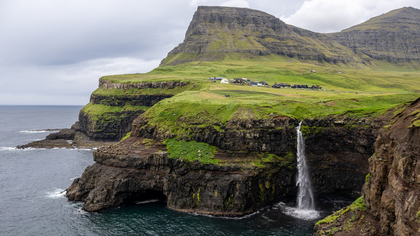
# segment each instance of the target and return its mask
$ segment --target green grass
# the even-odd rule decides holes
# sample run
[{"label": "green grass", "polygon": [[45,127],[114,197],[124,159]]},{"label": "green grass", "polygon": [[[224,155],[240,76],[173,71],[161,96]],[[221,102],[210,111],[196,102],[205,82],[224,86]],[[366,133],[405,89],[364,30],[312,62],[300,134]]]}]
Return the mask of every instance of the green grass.
[{"label": "green grass", "polygon": [[355,200],[351,205],[346,207],[323,219],[317,222],[315,225],[332,223],[345,213],[350,211],[354,211],[358,210],[365,211],[366,207],[365,208],[364,195],[362,195],[362,196]]},{"label": "green grass", "polygon": [[171,158],[181,159],[192,162],[196,160],[204,164],[217,164],[221,161],[219,159],[215,159],[214,156],[216,153],[216,147],[210,145],[206,143],[197,142],[193,141],[189,142],[183,141],[179,141],[175,139],[168,139],[164,141],[165,146],[166,145],[169,156]]},{"label": "green grass", "polygon": [[[176,95],[158,103],[148,110],[143,116],[151,122],[176,134],[181,134],[193,122],[199,127],[210,125],[217,127],[232,119],[263,119],[278,116],[286,116],[297,119],[312,118],[321,118],[332,115],[337,116],[343,114],[356,117],[377,116],[396,106],[413,100],[420,96],[420,72],[412,69],[389,70],[390,64],[383,63],[375,67],[320,63],[308,63],[273,55],[242,59],[240,53],[224,54],[223,62],[191,62],[175,66],[169,66],[159,67],[146,74],[116,75],[102,77],[102,79],[120,83],[132,83],[168,81],[178,80],[190,83],[186,86],[170,89],[129,89],[125,90],[113,89],[97,89],[94,94],[108,97],[115,99],[121,96],[128,96],[162,94]],[[212,83],[207,79],[214,76],[220,76],[230,79],[237,77],[243,77],[255,81],[266,81],[270,87],[257,87],[216,83]],[[322,91],[317,91],[297,89],[275,89],[271,87],[275,82],[280,83],[316,85],[322,86]],[[108,109],[120,109],[122,108],[104,108],[97,107],[90,113],[100,113]],[[317,70],[316,74],[310,71]],[[135,109],[129,107],[123,109]]]},{"label": "green grass", "polygon": [[131,131],[127,133],[120,141],[126,140],[126,139],[130,137],[131,133]]}]

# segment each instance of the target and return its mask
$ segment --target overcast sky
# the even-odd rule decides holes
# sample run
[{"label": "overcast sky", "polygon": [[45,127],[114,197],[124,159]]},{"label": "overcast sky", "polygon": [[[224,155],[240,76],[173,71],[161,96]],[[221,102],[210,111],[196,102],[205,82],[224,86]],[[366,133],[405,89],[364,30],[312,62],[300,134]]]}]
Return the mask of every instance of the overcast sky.
[{"label": "overcast sky", "polygon": [[144,73],[156,68],[169,51],[183,41],[186,31],[194,13],[199,5],[244,7],[260,10],[275,16],[289,24],[317,32],[337,32],[391,10],[407,6],[420,8],[420,0],[260,0],[146,0],[18,0],[0,0],[0,105],[84,105],[88,103],[91,92],[97,88],[99,78],[105,75],[131,73]]}]

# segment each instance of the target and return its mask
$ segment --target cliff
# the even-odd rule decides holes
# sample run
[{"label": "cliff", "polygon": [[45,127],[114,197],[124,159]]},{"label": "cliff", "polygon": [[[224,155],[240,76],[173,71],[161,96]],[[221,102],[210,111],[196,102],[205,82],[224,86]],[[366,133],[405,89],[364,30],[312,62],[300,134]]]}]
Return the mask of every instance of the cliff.
[{"label": "cliff", "polygon": [[403,110],[396,111],[391,123],[382,129],[375,143],[375,153],[369,160],[369,174],[363,188],[364,196],[359,203],[360,207],[348,207],[328,218],[317,223],[314,235],[415,235],[419,235],[420,225],[420,200],[419,196],[420,184],[419,172],[420,168],[420,99],[418,99]]},{"label": "cliff", "polygon": [[[177,136],[181,146],[187,146],[196,142],[209,144],[217,149],[213,162],[207,163],[199,156],[192,160],[185,159],[186,150],[182,155],[169,157],[172,151],[162,141],[174,138],[170,131],[148,124],[141,115],[133,123],[133,129],[130,138],[105,148],[101,148],[94,152],[95,164],[87,168],[81,178],[76,179],[67,190],[67,196],[70,200],[85,201],[84,209],[88,211],[96,211],[130,202],[153,198],[158,198],[166,201],[169,207],[176,210],[222,216],[239,216],[251,213],[274,202],[282,197],[296,194],[295,178],[296,170],[296,133],[295,128],[299,121],[288,118],[276,118],[264,120],[251,120],[240,122],[229,122],[219,130],[214,129],[212,124],[198,127],[193,124],[184,134]],[[308,151],[308,161],[311,171],[315,193],[340,194],[351,196],[358,196],[368,170],[367,159],[373,154],[373,144],[380,121],[367,119],[357,120],[344,120],[338,123],[334,118],[320,120],[304,120],[304,130]]]}]

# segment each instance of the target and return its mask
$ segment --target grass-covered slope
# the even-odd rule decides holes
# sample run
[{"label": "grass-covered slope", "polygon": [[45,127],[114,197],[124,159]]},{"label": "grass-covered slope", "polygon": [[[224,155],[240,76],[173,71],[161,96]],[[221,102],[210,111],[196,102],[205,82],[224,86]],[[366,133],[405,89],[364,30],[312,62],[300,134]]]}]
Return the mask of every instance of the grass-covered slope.
[{"label": "grass-covered slope", "polygon": [[[186,90],[158,103],[142,115],[152,122],[167,126],[177,127],[180,123],[195,123],[222,124],[231,119],[243,118],[248,119],[261,119],[273,116],[286,116],[297,119],[310,118],[320,118],[332,115],[346,114],[350,116],[376,116],[390,108],[402,103],[410,101],[418,97],[420,72],[400,68],[400,71],[389,71],[387,67],[373,69],[367,68],[355,68],[330,64],[317,65],[296,61],[287,61],[280,56],[261,57],[257,60],[231,60],[227,59],[222,62],[204,62],[188,63],[181,65],[160,67],[144,75],[139,74],[119,76],[109,76],[102,79],[123,83],[128,82],[135,83],[169,77],[186,81],[200,85],[190,90]],[[213,83],[207,79],[213,76],[219,76],[231,79],[238,77],[248,78],[252,81],[266,81],[270,87],[257,87],[244,85]],[[274,83],[280,83],[318,85],[323,89],[317,90],[284,88],[278,89],[271,87]]]},{"label": "grass-covered slope", "polygon": [[363,54],[378,60],[397,62],[407,62],[420,59],[420,53],[418,49],[420,42],[419,34],[420,32],[420,10],[406,6],[405,8],[397,9],[385,14],[373,18],[363,23],[342,31],[338,33],[330,34],[330,38],[338,42],[344,46],[352,49],[357,54]]}]

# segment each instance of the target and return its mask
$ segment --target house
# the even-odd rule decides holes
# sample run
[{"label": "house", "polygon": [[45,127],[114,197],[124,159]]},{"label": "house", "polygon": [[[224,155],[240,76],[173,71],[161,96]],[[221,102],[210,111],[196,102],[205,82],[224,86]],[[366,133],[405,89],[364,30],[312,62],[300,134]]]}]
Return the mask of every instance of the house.
[{"label": "house", "polygon": [[240,78],[235,78],[233,81],[233,83],[238,84],[242,84],[244,81]]}]

